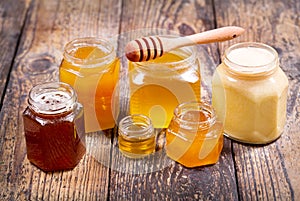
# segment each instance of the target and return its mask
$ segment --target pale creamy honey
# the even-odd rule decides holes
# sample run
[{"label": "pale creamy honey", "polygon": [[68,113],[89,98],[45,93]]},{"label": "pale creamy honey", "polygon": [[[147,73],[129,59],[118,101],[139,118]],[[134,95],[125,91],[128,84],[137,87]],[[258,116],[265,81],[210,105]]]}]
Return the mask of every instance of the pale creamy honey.
[{"label": "pale creamy honey", "polygon": [[212,101],[218,116],[224,117],[224,131],[227,136],[236,140],[248,143],[263,144],[271,142],[279,137],[284,128],[286,116],[286,109],[288,85],[288,80],[284,73],[279,66],[278,61],[278,55],[274,49],[266,45],[258,43],[241,43],[233,46],[226,50],[223,61],[217,68],[214,74],[212,84],[213,90]]}]

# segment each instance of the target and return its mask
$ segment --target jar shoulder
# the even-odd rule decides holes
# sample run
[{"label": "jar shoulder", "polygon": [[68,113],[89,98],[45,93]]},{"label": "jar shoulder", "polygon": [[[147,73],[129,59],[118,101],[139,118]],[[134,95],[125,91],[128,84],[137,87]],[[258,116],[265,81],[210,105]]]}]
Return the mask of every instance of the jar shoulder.
[{"label": "jar shoulder", "polygon": [[217,67],[217,68],[213,76],[212,83],[213,88],[223,88],[227,92],[231,91],[240,94],[242,94],[247,97],[251,97],[251,99],[255,100],[259,99],[263,97],[276,97],[278,98],[288,91],[288,81],[287,77],[282,70],[283,69],[278,68],[273,74],[268,76],[254,79],[244,79],[233,75],[225,71],[222,65]]},{"label": "jar shoulder", "polygon": [[279,88],[280,86],[284,88],[288,85],[288,79],[284,72],[283,72],[281,68],[278,67],[276,71],[269,75],[264,76],[260,76],[254,77],[255,76],[250,77],[238,76],[231,73],[225,70],[225,68],[224,64],[220,64],[216,69],[213,75],[213,77],[212,82],[215,83],[222,82],[223,84],[234,85],[239,87],[238,84],[243,84],[247,85],[251,84],[253,86],[262,86],[265,84],[271,85],[275,85],[276,84]]},{"label": "jar shoulder", "polygon": [[83,108],[82,104],[78,103],[76,103],[76,105],[73,110],[69,112],[64,114],[48,115],[40,114],[36,113],[33,111],[28,107],[24,110],[23,115],[25,125],[28,120],[32,122],[32,121],[44,126],[50,124],[54,124],[66,122],[74,122],[75,120],[83,115]]}]

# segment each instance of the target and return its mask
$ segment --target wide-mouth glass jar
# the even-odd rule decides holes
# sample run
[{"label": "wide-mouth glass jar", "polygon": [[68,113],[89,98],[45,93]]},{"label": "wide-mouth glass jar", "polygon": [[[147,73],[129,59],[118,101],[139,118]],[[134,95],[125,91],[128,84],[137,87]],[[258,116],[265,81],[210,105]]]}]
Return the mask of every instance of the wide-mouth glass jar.
[{"label": "wide-mouth glass jar", "polygon": [[85,152],[85,134],[83,108],[81,104],[77,101],[77,97],[75,92],[71,86],[65,83],[57,82],[47,83],[34,86],[29,93],[28,105],[23,114],[24,128],[27,152],[27,157],[29,161],[44,171],[54,171],[71,169],[75,167],[83,156]]},{"label": "wide-mouth glass jar", "polygon": [[200,67],[199,58],[198,60],[196,47],[192,46],[190,47],[184,47],[176,49],[158,58],[144,62],[129,62],[129,76],[130,98],[130,106],[129,104],[130,114],[143,114],[149,117],[152,121],[155,128],[167,128],[173,115],[173,111],[177,105],[183,102],[195,100],[196,101],[200,101],[200,88],[201,84]]},{"label": "wide-mouth glass jar", "polygon": [[60,74],[60,81],[68,83],[74,88],[77,93],[79,101],[84,105],[85,123],[86,131],[90,132],[109,129],[115,127],[115,120],[118,114],[118,100],[114,98],[114,94],[119,77],[119,73],[120,65],[119,60],[116,56],[116,52],[113,44],[107,39],[91,37],[81,38],[75,39],[66,44],[64,52],[64,57],[60,66],[59,72]]},{"label": "wide-mouth glass jar", "polygon": [[222,63],[218,66],[214,74],[212,82],[212,103],[218,115],[223,116],[224,120],[224,129],[226,136],[241,142],[257,144],[265,144],[273,141],[280,136],[284,128],[286,117],[286,110],[288,86],[288,79],[282,70],[279,66],[278,55],[275,49],[265,44],[252,42],[245,42],[236,44],[228,48],[225,52]]},{"label": "wide-mouth glass jar", "polygon": [[174,111],[174,115],[166,133],[166,152],[169,157],[174,160],[187,167],[193,167],[214,164],[218,161],[223,145],[223,124],[216,115],[214,109],[206,102],[197,102],[186,102],[179,105]]},{"label": "wide-mouth glass jar", "polygon": [[126,156],[132,158],[140,158],[148,155],[155,152],[156,138],[151,120],[147,116],[139,114],[131,115],[125,117],[119,122],[118,141],[119,148],[121,152]]}]

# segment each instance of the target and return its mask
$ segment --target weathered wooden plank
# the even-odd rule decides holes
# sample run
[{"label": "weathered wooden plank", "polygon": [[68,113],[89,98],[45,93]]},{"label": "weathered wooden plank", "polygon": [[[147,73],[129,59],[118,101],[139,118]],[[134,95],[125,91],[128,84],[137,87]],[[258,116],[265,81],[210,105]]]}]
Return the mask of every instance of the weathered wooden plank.
[{"label": "weathered wooden plank", "polygon": [[[39,1],[32,1],[29,7],[28,15],[24,25],[24,29],[12,70],[11,75],[0,116],[1,127],[0,132],[0,187],[0,198],[6,200],[106,200],[108,194],[109,180],[109,168],[98,162],[102,158],[107,156],[107,147],[111,147],[110,138],[100,133],[91,134],[87,136],[88,152],[75,169],[71,171],[48,173],[43,172],[31,164],[26,157],[26,149],[23,128],[22,114],[27,104],[27,96],[30,89],[33,85],[44,82],[58,80],[58,67],[62,58],[63,48],[66,43],[72,39],[85,36],[102,36],[107,37],[112,36],[118,33],[119,22],[121,10],[121,1],[100,1],[96,0],[84,1],[54,1],[43,0]],[[19,21],[14,29],[17,29],[22,20],[22,16],[12,19],[8,18],[10,23]],[[18,15],[25,15],[20,11],[16,11],[10,10]],[[18,4],[18,1],[8,1],[8,4]],[[3,57],[8,59],[14,57],[10,54]],[[14,30],[11,34],[19,34],[18,30]],[[100,149],[100,153],[96,151]]]},{"label": "weathered wooden plank", "polygon": [[[223,0],[214,2],[216,19],[210,1],[124,1],[121,9],[121,1],[62,1],[41,1],[12,2],[8,0],[8,5],[1,1],[1,42],[7,51],[0,55],[1,67],[5,66],[5,73],[1,77],[1,83],[13,61],[14,63],[0,116],[0,197],[4,200],[95,200],[116,199],[121,200],[154,199],[175,200],[181,198],[187,200],[235,200],[239,198],[243,200],[295,200],[300,196],[299,181],[299,157],[300,109],[300,97],[299,32],[299,18],[300,4],[298,0],[280,1],[231,1]],[[27,159],[21,114],[25,108],[28,91],[36,83],[58,79],[58,66],[62,57],[63,45],[71,39],[83,36],[96,36],[101,35],[108,37],[117,34],[120,27],[121,33],[141,28],[158,28],[172,30],[177,33],[188,34],[214,28],[215,22],[217,26],[236,25],[244,26],[247,30],[244,36],[233,41],[201,46],[200,53],[203,74],[208,84],[212,74],[219,61],[218,46],[222,54],[227,46],[238,41],[249,40],[261,41],[271,45],[278,50],[282,67],[289,77],[290,85],[287,122],[286,128],[281,138],[272,144],[265,146],[248,146],[226,140],[220,160],[216,165],[192,169],[187,169],[176,163],[168,161],[163,154],[149,163],[137,163],[129,162],[119,155],[116,145],[116,139],[111,146],[111,137],[98,133],[92,133],[87,136],[88,152],[80,163],[73,171],[50,173],[45,173],[30,164]],[[18,36],[28,7],[29,8],[16,59],[12,56],[17,40],[13,36]],[[25,10],[14,13],[2,7],[18,9],[23,6]],[[126,112],[127,104],[125,100],[122,104],[122,112]],[[126,68],[122,68],[122,76],[126,75]],[[166,162],[166,164],[156,164],[157,160]],[[126,86],[122,86],[122,93],[126,93]],[[13,27],[10,32],[2,27]],[[139,171],[145,171],[138,175],[131,174]],[[2,34],[6,35],[2,41]],[[237,175],[237,187],[235,175]],[[131,37],[135,34],[129,33]]]},{"label": "weathered wooden plank", "polygon": [[[289,79],[289,91],[287,113],[287,121],[286,126],[281,138],[271,144],[264,146],[248,146],[234,143],[234,154],[236,163],[238,180],[239,193],[242,200],[264,199],[271,200],[292,200],[300,197],[299,178],[300,171],[298,159],[300,156],[300,140],[299,135],[300,131],[299,104],[299,98],[300,66],[299,61],[300,55],[299,51],[300,43],[300,38],[299,36],[300,28],[299,24],[300,2],[296,0],[282,1],[257,1],[253,2],[247,1],[237,1],[217,0],[215,3],[215,9],[221,12],[216,12],[218,26],[223,26],[229,24],[233,24],[243,26],[248,31],[240,38],[246,41],[254,41],[266,43],[274,47],[279,53],[281,67],[285,72]],[[229,43],[224,43],[219,47],[222,53],[224,49],[229,46]]]},{"label": "weathered wooden plank", "polygon": [[[125,200],[176,200],[180,199],[187,200],[238,200],[236,185],[235,176],[231,152],[231,145],[229,140],[225,140],[224,148],[219,161],[216,165],[192,169],[188,169],[177,163],[168,161],[167,157],[163,153],[158,158],[158,162],[152,158],[145,162],[127,159],[118,152],[116,137],[114,140],[114,148],[112,154],[112,169],[110,185],[110,197],[112,201],[118,199]],[[132,40],[135,37],[140,37],[143,29],[145,34],[159,29],[170,30],[177,34],[187,35],[214,28],[214,21],[213,6],[210,1],[127,1],[123,6],[124,11],[122,17],[121,32],[137,30],[132,33],[127,33]],[[215,67],[220,60],[216,43],[209,45],[204,45],[200,47],[201,68],[203,77],[208,85]],[[127,107],[127,103],[123,103],[122,107]],[[126,76],[126,69],[124,69],[124,73]],[[158,30],[156,34],[161,33]],[[132,12],[124,12],[128,10]],[[125,88],[123,91],[129,90]]]},{"label": "weathered wooden plank", "polygon": [[22,26],[26,17],[26,14],[30,0],[24,1],[16,1],[16,3],[12,3],[9,1],[1,1],[0,4],[0,43],[1,47],[0,60],[0,98],[1,96],[0,108],[1,110],[2,102],[2,97],[5,92],[5,87],[10,71],[13,61],[16,49],[17,49],[18,43],[19,38],[22,31]]}]

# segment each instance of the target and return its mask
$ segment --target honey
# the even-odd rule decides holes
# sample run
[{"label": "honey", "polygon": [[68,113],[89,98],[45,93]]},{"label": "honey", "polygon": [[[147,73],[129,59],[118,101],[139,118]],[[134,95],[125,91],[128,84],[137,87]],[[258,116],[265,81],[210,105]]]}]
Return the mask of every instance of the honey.
[{"label": "honey", "polygon": [[132,158],[140,158],[148,155],[155,152],[156,140],[154,129],[152,125],[151,120],[147,117],[143,115],[136,114],[136,115],[127,116],[121,120],[119,124],[118,141],[120,151],[126,156]]},{"label": "honey", "polygon": [[167,128],[172,118],[175,107],[182,102],[191,101],[200,101],[200,71],[199,62],[196,56],[195,49],[191,47],[184,47],[168,53],[157,59],[145,62],[129,62],[130,102],[130,114],[143,114],[150,117],[155,128]]},{"label": "honey", "polygon": [[264,44],[263,43],[240,43],[230,47],[225,51],[225,55],[222,63],[217,68],[212,81],[212,89],[213,87],[212,102],[218,115],[224,117],[224,129],[226,136],[238,141],[255,144],[265,144],[273,141],[281,135],[285,124],[288,86],[288,80],[284,73],[279,66],[277,53],[273,48]]},{"label": "honey", "polygon": [[90,132],[108,129],[115,127],[115,119],[118,114],[117,107],[114,105],[118,103],[114,98],[114,91],[119,78],[119,71],[120,65],[113,47],[109,42],[103,39],[89,38],[84,38],[80,39],[77,39],[67,44],[65,48],[64,57],[60,67],[60,81],[70,84],[77,92],[79,101],[83,104],[84,108],[85,122],[86,132]]},{"label": "honey", "polygon": [[29,105],[23,113],[24,129],[26,142],[27,154],[29,161],[44,171],[55,171],[73,169],[79,162],[85,153],[85,134],[83,109],[81,104],[77,102],[76,95],[71,87],[63,83],[49,83],[35,86],[30,92],[28,101]]},{"label": "honey", "polygon": [[180,105],[175,109],[174,116],[166,132],[166,154],[172,159],[189,168],[207,165],[214,164],[218,161],[223,145],[223,124],[216,116],[212,107],[206,103],[194,102],[188,102]]}]

